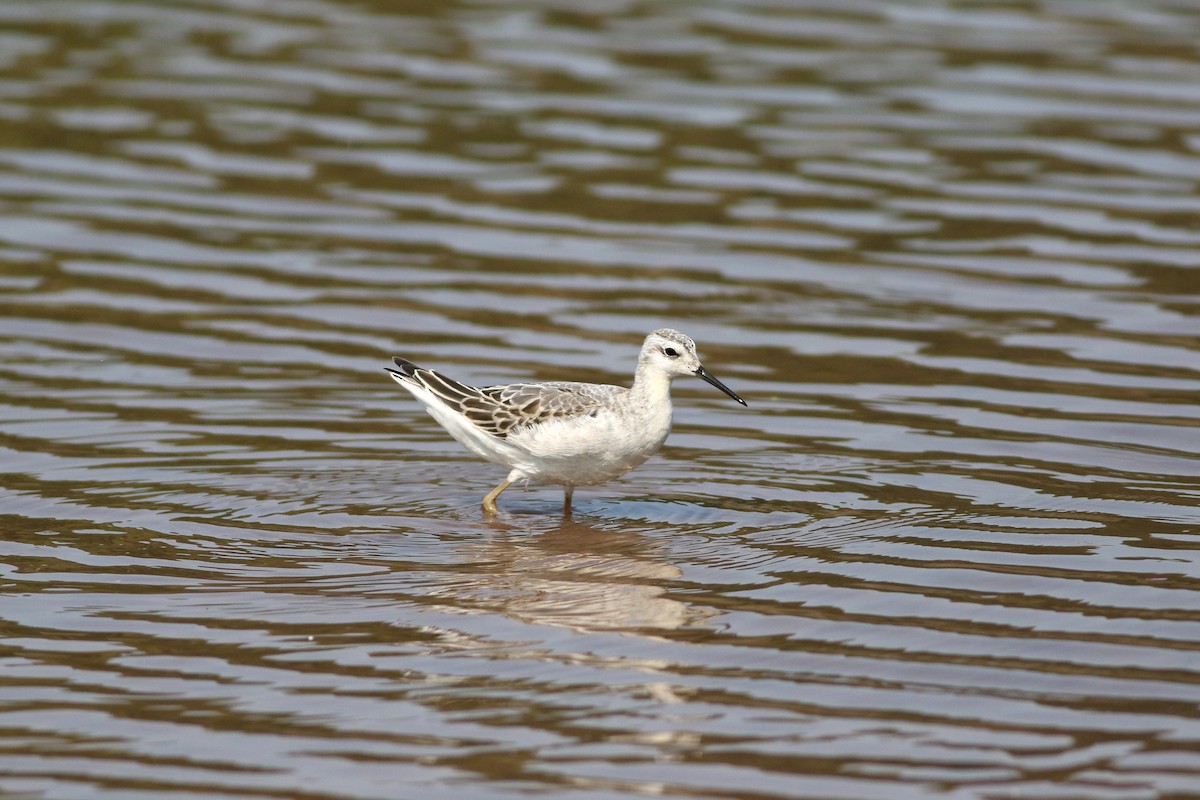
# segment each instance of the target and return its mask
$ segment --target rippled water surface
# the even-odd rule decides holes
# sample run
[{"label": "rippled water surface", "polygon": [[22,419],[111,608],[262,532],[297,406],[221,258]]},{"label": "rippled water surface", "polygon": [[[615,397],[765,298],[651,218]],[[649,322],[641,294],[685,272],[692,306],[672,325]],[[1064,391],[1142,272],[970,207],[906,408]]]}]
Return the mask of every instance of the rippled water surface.
[{"label": "rippled water surface", "polygon": [[[0,5],[0,795],[36,798],[283,798],[575,797],[1134,800],[1200,796],[1200,8],[1184,0],[1011,2],[494,0],[394,3],[365,0],[40,0]],[[575,517],[563,519],[556,487],[510,488],[490,523],[477,504],[505,472],[464,452],[381,370],[395,353],[477,384],[549,378],[628,383],[642,336],[664,325],[693,335],[709,368],[750,402],[745,410],[698,380],[677,383],[675,432],[659,456],[618,482],[577,492]]]}]

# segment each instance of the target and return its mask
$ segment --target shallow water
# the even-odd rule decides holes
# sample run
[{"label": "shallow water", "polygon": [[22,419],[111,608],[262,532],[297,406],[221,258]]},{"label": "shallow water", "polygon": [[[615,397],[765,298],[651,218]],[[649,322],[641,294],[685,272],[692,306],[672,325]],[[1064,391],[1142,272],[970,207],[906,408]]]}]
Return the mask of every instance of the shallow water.
[{"label": "shallow water", "polygon": [[[0,795],[63,798],[687,797],[692,798],[1182,798],[1200,793],[1200,193],[1200,6],[1167,0],[1137,3],[627,2],[89,2],[42,0],[0,8]],[[557,488],[509,489],[499,521],[483,520],[477,503],[504,473],[460,450],[382,370],[397,353],[474,383],[551,379],[627,382],[643,333],[666,324],[693,335],[709,368],[751,403],[745,410],[699,381],[678,382],[675,432],[659,456],[618,482],[577,492],[575,518],[563,520]]]}]

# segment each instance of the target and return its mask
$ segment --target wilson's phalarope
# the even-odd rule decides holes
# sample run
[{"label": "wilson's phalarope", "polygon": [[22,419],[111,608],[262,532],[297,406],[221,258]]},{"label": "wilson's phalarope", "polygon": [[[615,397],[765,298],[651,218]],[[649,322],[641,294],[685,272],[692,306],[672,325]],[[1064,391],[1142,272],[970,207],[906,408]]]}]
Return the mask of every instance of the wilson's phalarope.
[{"label": "wilson's phalarope", "polygon": [[573,382],[524,383],[477,388],[468,386],[399,357],[393,358],[398,369],[385,368],[395,380],[414,395],[441,426],[468,449],[487,460],[510,467],[508,477],[482,500],[485,513],[497,514],[496,498],[514,481],[555,483],[564,486],[564,513],[570,514],[574,487],[607,482],[639,466],[660,448],[670,431],[672,412],[670,385],[675,377],[696,374],[744,406],[746,402],[706,370],[696,355],[694,340],[673,329],[660,329],[648,334],[641,349],[632,388]]}]

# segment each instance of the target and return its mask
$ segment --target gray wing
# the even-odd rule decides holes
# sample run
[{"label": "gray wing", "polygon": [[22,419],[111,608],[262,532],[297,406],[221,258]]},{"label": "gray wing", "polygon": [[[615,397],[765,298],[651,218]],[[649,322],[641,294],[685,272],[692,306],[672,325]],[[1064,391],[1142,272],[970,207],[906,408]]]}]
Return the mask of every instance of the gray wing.
[{"label": "gray wing", "polygon": [[532,384],[516,384],[488,387],[479,390],[481,394],[497,403],[494,417],[502,427],[503,435],[544,421],[569,418],[586,415],[594,415],[616,394],[623,391],[620,387],[581,383],[555,382]]},{"label": "gray wing", "polygon": [[421,368],[400,358],[395,358],[403,377],[420,383],[452,409],[462,414],[481,429],[498,438],[504,438],[522,428],[552,419],[562,419],[594,413],[616,394],[623,391],[620,387],[595,384],[561,382],[529,384],[514,384],[486,387],[473,387],[458,382],[432,370]]}]

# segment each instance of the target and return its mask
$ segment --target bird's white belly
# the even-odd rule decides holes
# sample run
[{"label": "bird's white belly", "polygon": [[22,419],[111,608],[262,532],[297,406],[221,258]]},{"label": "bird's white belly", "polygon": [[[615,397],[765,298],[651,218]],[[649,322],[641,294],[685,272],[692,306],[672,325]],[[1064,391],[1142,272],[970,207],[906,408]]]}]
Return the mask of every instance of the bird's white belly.
[{"label": "bird's white belly", "polygon": [[642,464],[661,447],[670,429],[670,408],[664,414],[635,418],[602,410],[597,415],[558,421],[548,421],[510,435],[509,440],[527,456],[515,466],[527,480],[574,485],[591,485],[609,481]]}]

